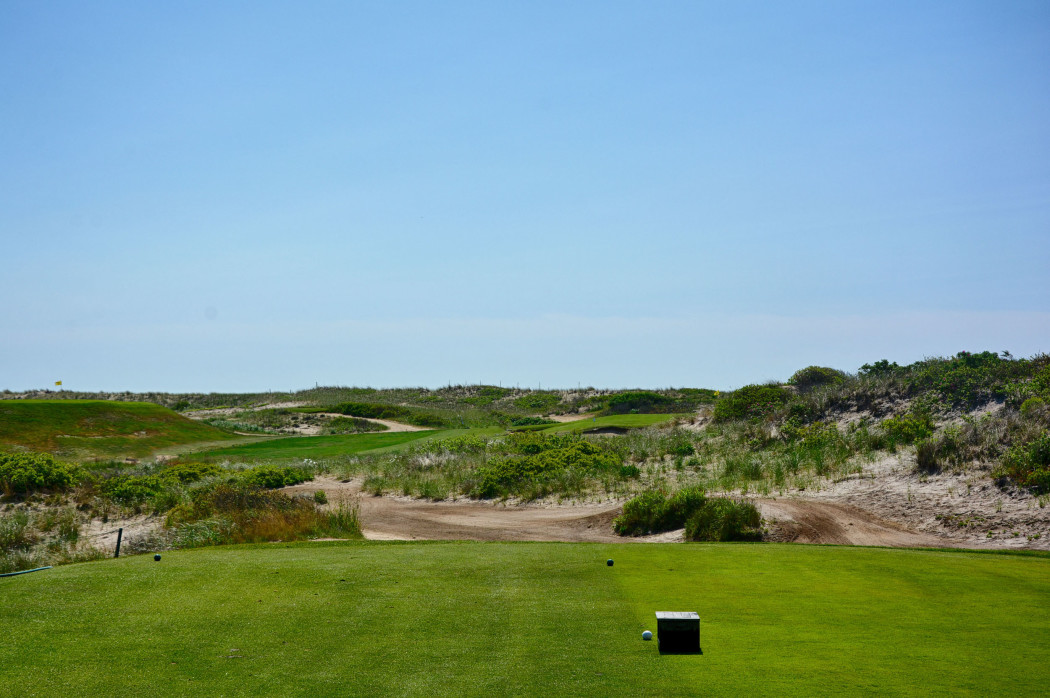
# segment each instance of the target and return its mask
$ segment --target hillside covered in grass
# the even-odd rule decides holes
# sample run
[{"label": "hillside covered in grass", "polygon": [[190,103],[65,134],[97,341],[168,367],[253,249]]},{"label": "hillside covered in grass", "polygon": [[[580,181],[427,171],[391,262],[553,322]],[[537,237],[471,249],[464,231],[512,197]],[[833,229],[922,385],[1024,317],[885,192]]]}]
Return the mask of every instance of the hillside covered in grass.
[{"label": "hillside covered in grass", "polygon": [[427,428],[515,427],[539,424],[546,417],[553,415],[590,415],[669,414],[690,412],[715,401],[716,391],[697,388],[609,390],[582,388],[574,390],[533,390],[486,385],[450,386],[438,389],[416,388],[381,389],[356,387],[321,387],[287,393],[205,394],[133,393],[93,393],[40,391],[21,394],[0,394],[0,398],[25,398],[92,399],[152,402],[186,414],[217,420],[240,431],[267,431],[279,434],[282,427],[309,420],[311,415],[330,414],[369,419],[384,419]]},{"label": "hillside covered in grass", "polygon": [[190,443],[229,440],[233,435],[208,425],[188,419],[165,407],[147,402],[122,402],[103,400],[0,400],[0,448],[47,452],[71,459],[146,457],[161,448]]}]

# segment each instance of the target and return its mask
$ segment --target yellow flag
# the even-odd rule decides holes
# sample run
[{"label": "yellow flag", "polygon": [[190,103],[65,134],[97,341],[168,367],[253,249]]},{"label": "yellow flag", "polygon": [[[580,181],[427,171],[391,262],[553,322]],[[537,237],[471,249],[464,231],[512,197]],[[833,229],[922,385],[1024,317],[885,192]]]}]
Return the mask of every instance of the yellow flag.
[{"label": "yellow flag", "polygon": [[60,386],[62,385],[62,381],[56,381],[55,384],[55,386]]}]

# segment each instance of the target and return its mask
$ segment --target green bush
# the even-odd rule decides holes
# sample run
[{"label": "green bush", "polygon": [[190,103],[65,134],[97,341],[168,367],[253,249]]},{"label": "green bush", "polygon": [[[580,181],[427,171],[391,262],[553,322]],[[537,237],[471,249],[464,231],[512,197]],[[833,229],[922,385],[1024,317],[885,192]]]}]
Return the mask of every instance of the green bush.
[{"label": "green bush", "polygon": [[330,435],[351,434],[385,431],[390,428],[386,425],[358,417],[335,417],[323,425],[322,434]]},{"label": "green bush", "polygon": [[556,408],[561,402],[561,395],[556,393],[546,392],[534,392],[517,398],[513,402],[514,405],[524,410],[535,412],[548,412]]},{"label": "green bush", "polygon": [[620,535],[644,535],[682,528],[687,520],[697,511],[703,507],[706,501],[706,493],[701,487],[690,487],[680,490],[670,497],[660,490],[647,491],[625,503],[622,514],[613,521],[614,530]]},{"label": "green bush", "polygon": [[208,463],[180,463],[165,467],[157,472],[157,476],[161,478],[178,480],[180,483],[187,484],[197,482],[206,477],[220,475],[227,471],[217,465]]},{"label": "green bush", "polygon": [[616,533],[621,536],[630,535],[646,535],[660,530],[660,524],[666,504],[666,496],[664,492],[654,490],[650,490],[635,497],[625,503],[622,514],[613,520],[613,526]]},{"label": "green bush", "polygon": [[728,498],[710,498],[685,522],[685,538],[691,541],[761,541],[763,536],[761,516],[753,503],[744,501],[739,502]]},{"label": "green bush", "polygon": [[172,480],[165,480],[156,476],[139,476],[119,475],[103,481],[100,486],[100,490],[104,495],[117,502],[130,506],[140,504],[154,498],[168,487]]},{"label": "green bush", "polygon": [[890,445],[905,444],[911,444],[921,440],[929,439],[935,430],[931,417],[924,413],[914,413],[885,419],[880,424]]},{"label": "green bush", "polygon": [[794,373],[788,382],[796,387],[802,392],[807,392],[817,387],[842,383],[845,379],[845,374],[841,371],[829,367],[809,366]]},{"label": "green bush", "polygon": [[930,391],[936,392],[945,403],[954,407],[972,408],[991,400],[1007,397],[1009,382],[1031,372],[1031,362],[1002,358],[994,352],[971,353],[963,351],[951,358],[934,358],[915,363],[908,367],[908,383],[915,394]]},{"label": "green bush", "polygon": [[863,376],[868,376],[877,377],[898,375],[904,373],[907,369],[893,362],[884,359],[875,362],[874,364],[865,364],[861,366],[858,373]]},{"label": "green bush", "polygon": [[643,391],[631,391],[612,395],[608,398],[605,411],[611,414],[642,413],[661,413],[671,411],[674,401],[668,397],[655,392]]},{"label": "green bush", "polygon": [[489,498],[514,494],[523,494],[527,491],[565,473],[596,474],[603,472],[619,473],[622,462],[622,456],[612,451],[608,451],[576,435],[559,435],[555,436],[527,432],[510,434],[502,446],[506,454],[494,457],[475,471],[475,479],[468,492],[472,497]]},{"label": "green bush", "polygon": [[1038,437],[1031,441],[1014,445],[1004,455],[1000,465],[996,472],[997,477],[1005,477],[1015,482],[1019,486],[1029,488],[1038,493],[1050,492],[1050,432],[1043,431]]},{"label": "green bush", "polygon": [[745,386],[722,397],[716,404],[713,411],[714,419],[719,422],[742,419],[758,420],[771,414],[790,401],[791,395],[789,391],[775,384]]},{"label": "green bush", "polygon": [[530,426],[547,425],[555,424],[555,421],[546,418],[530,416],[531,417],[525,417],[515,418],[510,421],[510,427]]},{"label": "green bush", "polygon": [[313,479],[312,474],[302,468],[265,466],[261,466],[241,472],[240,477],[241,481],[248,485],[254,485],[266,489],[274,489],[299,484]]},{"label": "green bush", "polygon": [[1024,401],[1021,406],[1020,411],[1021,415],[1025,417],[1031,417],[1041,414],[1046,411],[1046,403],[1041,397],[1032,397]]},{"label": "green bush", "polygon": [[76,483],[82,476],[82,470],[74,464],[59,461],[49,454],[39,453],[14,453],[8,454],[0,453],[0,489],[5,494],[25,494],[31,492],[45,490],[66,490]]}]

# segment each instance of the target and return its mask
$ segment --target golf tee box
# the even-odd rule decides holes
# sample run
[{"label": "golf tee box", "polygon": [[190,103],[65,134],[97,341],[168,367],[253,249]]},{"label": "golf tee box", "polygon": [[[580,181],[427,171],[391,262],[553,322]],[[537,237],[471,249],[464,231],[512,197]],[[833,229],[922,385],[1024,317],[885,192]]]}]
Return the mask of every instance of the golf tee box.
[{"label": "golf tee box", "polygon": [[695,654],[701,652],[699,641],[699,615],[695,612],[665,612],[656,612],[658,645],[660,653]]}]

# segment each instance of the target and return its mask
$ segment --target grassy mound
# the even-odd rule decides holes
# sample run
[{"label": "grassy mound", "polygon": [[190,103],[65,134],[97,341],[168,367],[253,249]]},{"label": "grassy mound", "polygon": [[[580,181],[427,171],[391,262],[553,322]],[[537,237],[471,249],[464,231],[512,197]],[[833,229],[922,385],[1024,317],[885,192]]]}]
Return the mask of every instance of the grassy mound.
[{"label": "grassy mound", "polygon": [[164,407],[150,403],[83,400],[0,400],[0,448],[11,447],[51,453],[74,459],[135,457],[146,457],[161,448],[196,442],[228,440],[234,436],[211,426],[192,421]]},{"label": "grassy mound", "polygon": [[[909,694],[1040,695],[1050,679],[1050,623],[1044,602],[1050,594],[1050,561],[1046,557],[834,547],[706,544],[675,546],[646,545],[421,543],[314,543],[166,552],[161,562],[141,556],[74,565],[0,581],[5,601],[0,607],[0,625],[18,641],[0,644],[5,683],[23,695],[603,695],[776,695]],[[658,610],[691,610],[700,613],[702,656],[659,656],[656,643],[640,640]]]}]

